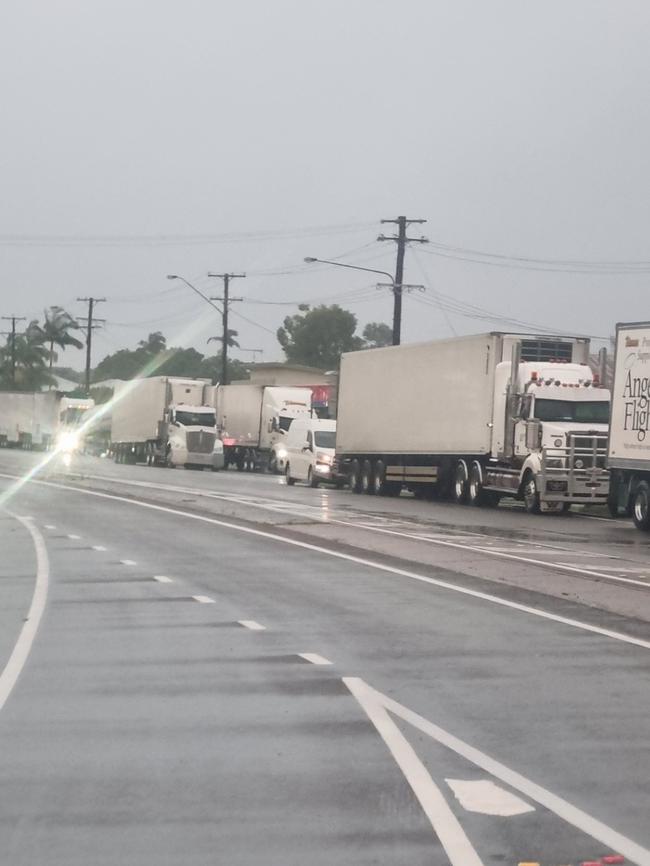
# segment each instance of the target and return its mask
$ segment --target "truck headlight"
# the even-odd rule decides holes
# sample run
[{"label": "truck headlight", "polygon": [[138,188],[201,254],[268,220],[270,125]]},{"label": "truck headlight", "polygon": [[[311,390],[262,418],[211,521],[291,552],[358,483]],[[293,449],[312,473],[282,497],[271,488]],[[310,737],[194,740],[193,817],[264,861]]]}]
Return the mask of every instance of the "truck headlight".
[{"label": "truck headlight", "polygon": [[79,446],[80,442],[80,438],[78,433],[71,431],[63,431],[58,438],[58,449],[62,451],[75,451]]},{"label": "truck headlight", "polygon": [[562,439],[557,437],[554,441],[554,447],[558,448],[562,447],[564,443]]},{"label": "truck headlight", "polygon": [[276,453],[277,457],[281,460],[283,460],[287,457],[288,453],[287,449],[285,448],[278,448]]}]

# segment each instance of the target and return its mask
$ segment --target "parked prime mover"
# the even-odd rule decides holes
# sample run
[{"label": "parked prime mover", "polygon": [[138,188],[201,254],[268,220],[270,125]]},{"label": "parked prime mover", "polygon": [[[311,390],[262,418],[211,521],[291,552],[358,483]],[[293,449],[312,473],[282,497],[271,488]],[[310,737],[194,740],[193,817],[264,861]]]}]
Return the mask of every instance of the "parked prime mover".
[{"label": "parked prime mover", "polygon": [[610,509],[611,513],[618,513],[620,507],[632,516],[637,529],[650,532],[650,321],[616,325],[615,365],[608,458],[611,475]]},{"label": "parked prime mover", "polygon": [[208,467],[215,471],[223,467],[223,445],[217,436],[215,412],[212,402],[212,387],[209,380],[160,376],[133,380],[120,391],[112,408],[111,427],[111,447],[116,463],[144,462],[150,465],[159,465],[171,467],[202,468]]},{"label": "parked prime mover", "polygon": [[51,391],[29,392],[8,391],[0,392],[0,447],[17,447],[29,450],[46,450],[54,443],[59,426],[59,416],[61,393],[51,389]]},{"label": "parked prime mover", "polygon": [[572,503],[604,503],[608,494],[608,476],[605,466],[610,394],[598,384],[588,365],[588,339],[501,333],[487,334],[349,353],[342,356],[339,392],[336,451],[339,470],[347,472],[352,491],[396,496],[404,487],[420,495],[450,496],[460,503],[496,504],[503,495],[522,499],[529,512],[566,510]]},{"label": "parked prime mover", "polygon": [[298,417],[311,415],[311,388],[280,386],[271,386],[243,383],[215,387],[215,403],[218,427],[223,441],[226,465],[234,464],[240,470],[253,470],[268,467],[275,472],[279,465],[283,466],[286,458],[286,435],[293,420]]}]

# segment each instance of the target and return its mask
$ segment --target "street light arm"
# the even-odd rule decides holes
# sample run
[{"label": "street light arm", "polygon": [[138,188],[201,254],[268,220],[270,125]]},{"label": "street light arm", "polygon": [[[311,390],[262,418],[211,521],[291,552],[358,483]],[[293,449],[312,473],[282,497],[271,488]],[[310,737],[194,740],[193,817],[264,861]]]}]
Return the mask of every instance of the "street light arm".
[{"label": "street light arm", "polygon": [[308,263],[312,263],[316,262],[336,266],[362,271],[383,275],[389,279],[392,287],[396,286],[395,285],[394,277],[390,273],[384,271],[335,261],[329,260],[324,260],[313,257],[305,257],[304,261]]},{"label": "street light arm", "polygon": [[167,279],[172,280],[179,280],[186,285],[197,294],[211,306],[221,315],[223,311],[215,304],[212,301],[209,297],[205,295],[197,288],[182,276],[173,274],[169,274],[171,275],[167,275]]}]

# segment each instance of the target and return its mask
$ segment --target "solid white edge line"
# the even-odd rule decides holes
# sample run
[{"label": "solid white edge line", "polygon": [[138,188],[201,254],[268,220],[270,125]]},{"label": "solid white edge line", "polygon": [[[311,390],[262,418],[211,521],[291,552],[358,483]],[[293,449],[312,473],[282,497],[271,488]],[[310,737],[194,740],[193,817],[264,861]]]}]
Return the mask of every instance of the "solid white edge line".
[{"label": "solid white edge line", "polygon": [[317,665],[332,665],[331,661],[321,655],[314,653],[298,653],[297,655],[304,660],[312,664]]},{"label": "solid white edge line", "polygon": [[26,619],[7,663],[0,675],[0,711],[9,697],[28,658],[45,609],[47,599],[49,582],[49,562],[45,542],[43,537],[34,525],[32,521],[7,512],[22,524],[30,534],[34,546],[36,557],[36,580],[31,603]]},{"label": "solid white edge line", "polygon": [[171,578],[163,575],[157,575],[152,577],[154,580],[160,583],[171,583],[173,582]]},{"label": "solid white edge line", "polygon": [[629,859],[638,866],[650,866],[650,851],[582,810],[492,758],[389,697],[377,691],[361,679],[345,677],[343,681],[365,710],[365,705],[358,695],[366,701],[374,702],[454,752],[552,812],[564,820],[617,853]]},{"label": "solid white edge line", "polygon": [[[235,524],[220,519],[192,513],[166,506],[136,500],[132,498],[50,482],[30,480],[31,483],[121,502],[155,511],[159,511],[219,526],[246,534],[280,542],[292,546],[311,551],[422,582],[517,611],[562,624],[645,649],[650,649],[650,641],[593,625],[497,597],[487,593],[456,585],[447,581],[429,577],[410,571],[327,548],[314,544],[284,537],[275,533]],[[13,477],[0,472],[0,477]],[[451,545],[463,549],[468,549],[462,545]]]},{"label": "solid white edge line", "polygon": [[93,544],[92,549],[99,552],[104,552],[108,549],[104,546],[100,545],[94,545]]},{"label": "solid white edge line", "polygon": [[259,631],[266,630],[266,627],[255,621],[251,620],[239,620],[238,624],[250,630]]},{"label": "solid white edge line", "polygon": [[192,595],[192,599],[198,602],[203,604],[207,604],[216,603],[214,599],[208,596],[202,595]]},{"label": "solid white edge line", "polygon": [[446,853],[452,866],[484,866],[483,862],[465,834],[460,824],[440,790],[410,744],[365,682],[356,678],[344,678],[343,681],[356,699],[374,726],[392,755],[408,782]]}]

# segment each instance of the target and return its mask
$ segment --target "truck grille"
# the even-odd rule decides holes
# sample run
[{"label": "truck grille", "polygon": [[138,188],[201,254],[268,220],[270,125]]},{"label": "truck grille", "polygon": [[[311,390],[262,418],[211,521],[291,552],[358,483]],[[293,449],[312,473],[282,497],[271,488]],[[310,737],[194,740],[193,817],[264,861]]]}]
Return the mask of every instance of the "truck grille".
[{"label": "truck grille", "polygon": [[581,461],[584,468],[605,468],[607,438],[604,436],[585,436],[569,434],[569,446],[573,448],[574,461]]},{"label": "truck grille", "polygon": [[200,431],[188,431],[186,435],[188,453],[212,453],[216,437],[215,433],[204,431]]}]

